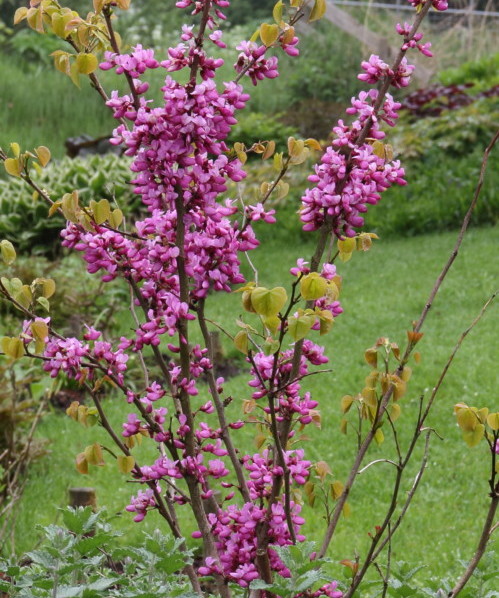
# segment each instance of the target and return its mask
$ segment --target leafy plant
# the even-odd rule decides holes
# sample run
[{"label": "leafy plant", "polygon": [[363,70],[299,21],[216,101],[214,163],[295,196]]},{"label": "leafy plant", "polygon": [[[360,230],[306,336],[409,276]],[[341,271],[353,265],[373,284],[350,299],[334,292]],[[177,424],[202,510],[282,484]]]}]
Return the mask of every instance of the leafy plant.
[{"label": "leafy plant", "polygon": [[50,525],[43,528],[44,538],[39,548],[26,554],[19,565],[12,561],[0,560],[3,576],[0,580],[0,590],[12,598],[44,597],[51,598],[98,598],[102,597],[131,598],[155,598],[159,595],[183,598],[193,598],[193,593],[188,591],[188,579],[181,573],[184,566],[193,557],[189,551],[181,550],[182,540],[175,541],[162,535],[159,531],[144,536],[143,544],[136,546],[116,547],[116,540],[119,535],[105,518],[103,513],[93,513],[90,507],[62,511],[63,526]]}]

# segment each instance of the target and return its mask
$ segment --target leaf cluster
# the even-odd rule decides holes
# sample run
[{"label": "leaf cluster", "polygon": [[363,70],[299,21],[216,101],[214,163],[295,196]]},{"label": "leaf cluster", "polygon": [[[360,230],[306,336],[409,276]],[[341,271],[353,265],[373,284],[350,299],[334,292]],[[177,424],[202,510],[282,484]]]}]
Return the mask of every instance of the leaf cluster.
[{"label": "leaf cluster", "polygon": [[183,598],[189,598],[193,595],[188,592],[186,578],[181,572],[191,555],[180,550],[181,540],[175,541],[162,535],[157,531],[150,535],[145,535],[142,543],[138,546],[117,547],[117,535],[102,513],[95,513],[88,507],[62,511],[63,526],[51,525],[44,528],[44,540],[39,548],[26,554],[21,563],[0,561],[0,566],[5,575],[0,580],[0,592],[6,592],[10,597],[26,598],[30,597],[83,598],[117,597],[124,598],[155,598],[160,595]]}]

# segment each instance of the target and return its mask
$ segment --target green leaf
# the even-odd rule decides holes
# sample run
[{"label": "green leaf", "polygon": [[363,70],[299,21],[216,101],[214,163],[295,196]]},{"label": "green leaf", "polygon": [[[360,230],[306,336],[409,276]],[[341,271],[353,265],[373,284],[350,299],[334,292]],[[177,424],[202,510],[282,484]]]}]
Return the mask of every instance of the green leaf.
[{"label": "green leaf", "polygon": [[319,570],[311,570],[302,575],[298,578],[297,583],[294,589],[296,593],[303,592],[310,588],[316,583],[323,577],[323,573]]},{"label": "green leaf", "polygon": [[327,280],[321,276],[316,272],[311,272],[300,279],[300,291],[302,296],[306,301],[319,299],[325,295],[327,287]]},{"label": "green leaf", "polygon": [[296,341],[303,339],[307,334],[313,325],[315,321],[315,315],[309,314],[311,315],[305,314],[298,317],[293,317],[288,320],[288,329],[295,342]]},{"label": "green leaf", "polygon": [[467,445],[471,448],[479,444],[483,437],[484,437],[485,427],[483,424],[480,423],[476,425],[474,430],[463,431],[463,438]]},{"label": "green leaf", "polygon": [[117,457],[117,462],[118,470],[122,473],[127,474],[131,472],[135,465],[135,461],[132,455],[124,456],[126,455],[121,455]]},{"label": "green leaf", "polygon": [[77,55],[76,60],[77,69],[78,73],[85,75],[89,75],[97,69],[98,65],[98,60],[96,56],[90,53],[81,53]]},{"label": "green leaf", "polygon": [[265,46],[269,47],[273,45],[277,40],[279,36],[279,27],[275,24],[271,24],[263,23],[260,28],[260,37]]},{"label": "green leaf", "polygon": [[10,265],[15,262],[16,257],[16,253],[15,249],[13,245],[10,241],[6,240],[2,240],[0,243],[0,248],[1,256],[3,261],[6,265]]},{"label": "green leaf", "polygon": [[246,355],[248,354],[248,332],[245,330],[241,330],[235,335],[234,340],[234,344],[237,349],[241,352]]},{"label": "green leaf", "polygon": [[4,162],[4,166],[7,173],[12,176],[16,177],[20,177],[23,169],[22,163],[20,158],[14,159],[16,158],[7,158]]},{"label": "green leaf", "polygon": [[308,22],[312,22],[321,19],[324,15],[326,11],[326,0],[315,0],[314,5],[310,14]]},{"label": "green leaf", "polygon": [[50,311],[50,304],[48,300],[44,297],[38,297],[36,301],[48,312]]},{"label": "green leaf", "polygon": [[280,0],[274,5],[273,12],[273,17],[276,23],[280,24],[282,20],[283,10],[284,5],[283,4],[282,0]]},{"label": "green leaf", "polygon": [[49,149],[44,146],[40,146],[35,149],[35,152],[37,156],[41,166],[44,167],[47,165],[51,158],[51,153]]},{"label": "green leaf", "polygon": [[277,315],[286,303],[287,299],[287,295],[286,290],[282,287],[276,287],[270,290],[264,287],[257,287],[251,291],[251,305],[258,314],[265,317],[269,317]]},{"label": "green leaf", "polygon": [[499,430],[499,412],[495,412],[488,415],[487,420],[487,422],[491,429],[495,431]]}]

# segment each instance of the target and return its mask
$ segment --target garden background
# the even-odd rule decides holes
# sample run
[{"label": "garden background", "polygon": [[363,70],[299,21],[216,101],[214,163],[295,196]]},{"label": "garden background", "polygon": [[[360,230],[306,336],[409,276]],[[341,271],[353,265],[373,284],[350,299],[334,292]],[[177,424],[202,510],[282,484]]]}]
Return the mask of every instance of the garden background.
[{"label": "garden background", "polygon": [[[429,77],[399,94],[407,108],[389,141],[406,168],[409,185],[391,189],[368,214],[365,229],[381,237],[370,251],[339,267],[343,278],[342,305],[348,317],[339,317],[326,343],[333,370],[326,379],[310,379],[311,391],[322,397],[321,430],[315,430],[309,449],[312,459],[326,459],[338,480],[346,477],[355,448],[355,436],[340,437],[340,397],[360,391],[369,368],[362,368],[364,350],[383,335],[401,344],[412,320],[416,318],[441,267],[450,252],[478,178],[484,148],[499,125],[499,55],[495,35],[499,21],[497,2],[475,6],[493,16],[458,13],[434,15],[425,26],[436,57],[423,63]],[[128,160],[115,154],[66,157],[65,140],[86,134],[95,138],[110,136],[114,123],[109,112],[85,80],[80,90],[53,68],[50,54],[60,47],[60,40],[10,25],[17,1],[0,2],[0,148],[16,140],[24,148],[48,145],[54,159],[36,181],[55,198],[76,188],[85,200],[114,199],[126,214],[140,209],[129,187]],[[478,539],[487,502],[487,460],[482,447],[466,448],[452,414],[455,402],[498,409],[498,311],[494,305],[465,341],[442,388],[429,425],[442,437],[434,440],[420,491],[392,548],[394,559],[427,566],[427,576],[451,576],[462,568],[458,561],[470,557]],[[4,447],[26,435],[41,398],[51,395],[37,429],[23,497],[3,534],[2,556],[34,549],[41,536],[35,524],[47,525],[61,518],[57,508],[67,505],[67,488],[84,485],[96,487],[99,505],[106,508],[130,543],[158,523],[152,516],[138,526],[123,509],[132,490],[122,483],[122,475],[112,467],[93,468],[84,478],[75,470],[74,458],[88,443],[88,432],[65,415],[64,408],[72,399],[86,400],[79,387],[55,384],[29,363],[0,363],[0,456]],[[360,63],[372,49],[326,20],[303,32],[298,60],[280,56],[281,78],[260,83],[231,137],[248,145],[273,138],[281,149],[290,135],[326,140],[331,128],[362,84],[356,78]],[[0,238],[12,241],[22,257],[16,265],[20,278],[49,275],[56,280],[58,293],[50,316],[67,333],[79,332],[84,323],[97,315],[114,334],[130,329],[130,312],[118,310],[127,290],[103,285],[85,273],[79,258],[61,251],[57,233],[63,223],[56,218],[46,219],[46,208],[21,181],[0,173]],[[410,391],[403,401],[404,418],[417,411],[419,395],[431,391],[457,339],[498,286],[499,154],[491,157],[483,191],[457,263],[442,288],[420,345],[421,363],[415,365]],[[257,231],[267,250],[255,253],[254,266],[274,265],[269,286],[277,283],[299,256],[311,254],[310,242],[301,231],[296,212],[313,160],[291,171],[289,196],[276,204],[279,226]],[[386,502],[390,489],[387,467],[381,463],[362,474],[350,498],[351,514],[344,518],[330,553],[336,563],[366,549],[374,515]],[[118,28],[126,32],[127,40],[155,46],[157,55],[175,43],[183,15],[165,0],[149,0],[120,18]],[[259,23],[270,15],[274,3],[267,0],[236,0],[231,8],[226,29],[226,44],[249,38]],[[388,10],[367,3],[340,8],[371,32],[389,40],[394,24],[410,18],[397,4]],[[244,358],[223,335],[221,364],[236,415],[249,394],[243,375]],[[208,317],[231,327],[241,308],[236,295],[219,296]],[[251,158],[241,193],[256,197],[260,181],[268,178],[271,167],[258,158]],[[18,317],[2,305],[0,334],[13,334]],[[324,525],[317,505],[306,535],[317,540]],[[123,404],[111,396],[106,398],[113,422],[120,425]],[[228,74],[237,54],[227,49],[224,56]],[[110,74],[101,74],[107,89],[116,86]],[[244,434],[249,451],[255,441],[250,428]],[[386,453],[385,445],[371,451],[372,460]],[[93,438],[104,443],[104,432],[93,429]],[[466,8],[467,2],[450,2],[451,8]],[[489,549],[497,552],[497,537]],[[82,2],[72,2],[81,11]]]}]

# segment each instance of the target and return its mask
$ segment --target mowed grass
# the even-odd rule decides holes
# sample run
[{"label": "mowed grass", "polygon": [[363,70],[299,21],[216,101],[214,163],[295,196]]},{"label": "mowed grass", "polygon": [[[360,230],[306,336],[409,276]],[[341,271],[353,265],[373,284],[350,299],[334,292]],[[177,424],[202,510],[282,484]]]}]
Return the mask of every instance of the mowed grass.
[{"label": "mowed grass", "polygon": [[[330,334],[317,341],[326,343],[332,373],[310,377],[305,384],[319,402],[323,429],[307,429],[310,440],[302,444],[310,460],[327,460],[336,479],[345,480],[355,454],[356,440],[353,434],[345,436],[339,432],[341,396],[360,392],[369,370],[362,353],[383,335],[403,346],[412,321],[417,319],[437,275],[454,246],[456,234],[448,233],[407,239],[379,241],[369,253],[358,254],[347,264],[337,264],[343,279],[341,301],[345,311],[336,322]],[[429,574],[442,575],[460,570],[455,559],[470,557],[478,539],[487,506],[489,454],[485,443],[471,450],[465,446],[453,415],[453,406],[457,401],[498,411],[498,344],[499,305],[493,304],[462,346],[441,389],[428,423],[442,438],[432,436],[429,461],[419,491],[400,530],[393,540],[392,559],[427,565]],[[154,512],[141,524],[133,524],[130,515],[124,511],[130,495],[138,491],[138,485],[127,483],[109,457],[106,468],[93,467],[86,477],[75,472],[74,456],[95,441],[110,445],[103,430],[96,428],[84,429],[59,411],[46,415],[37,434],[50,440],[50,455],[33,466],[17,521],[15,550],[22,552],[32,548],[39,537],[35,524],[49,524],[58,518],[57,509],[67,504],[67,489],[74,486],[95,486],[99,505],[118,515],[117,524],[125,531],[125,541],[133,541],[140,530],[164,525]],[[397,423],[402,447],[407,446],[413,430],[420,395],[428,396],[461,333],[468,327],[488,298],[499,287],[499,262],[495,259],[499,237],[499,228],[470,230],[457,260],[442,287],[424,327],[425,335],[419,346],[422,357],[421,364],[410,363],[414,370],[407,394],[400,402],[403,414]],[[378,463],[359,476],[350,498],[351,516],[342,519],[328,553],[335,562],[364,554],[374,527],[381,522],[388,504],[395,472],[391,464]],[[297,244],[277,239],[252,253],[252,261],[259,271],[259,284],[288,286],[291,280],[288,271],[298,257],[310,257],[313,243]],[[240,295],[219,294],[210,296],[209,316],[233,334],[237,330],[234,320],[241,315]],[[224,394],[233,398],[229,411],[234,420],[241,417],[241,402],[251,394],[244,374],[227,381]],[[314,509],[304,506],[306,536],[319,542],[326,527],[318,500]],[[129,408],[122,399],[112,398],[105,402],[111,421],[120,429]],[[256,453],[254,425],[248,425],[234,434],[239,449]],[[386,429],[386,443],[372,447],[365,463],[379,458],[396,458],[393,444]],[[405,478],[399,504],[403,502],[417,472],[423,451],[420,445]],[[153,461],[157,453],[146,443],[135,452],[141,464]],[[186,509],[181,517],[184,534],[189,537],[194,525]],[[228,338],[224,343],[228,357],[238,357]],[[203,386],[200,401],[207,400],[207,389]],[[247,277],[252,278],[251,271],[245,266]],[[252,315],[243,315],[251,323]]]}]

